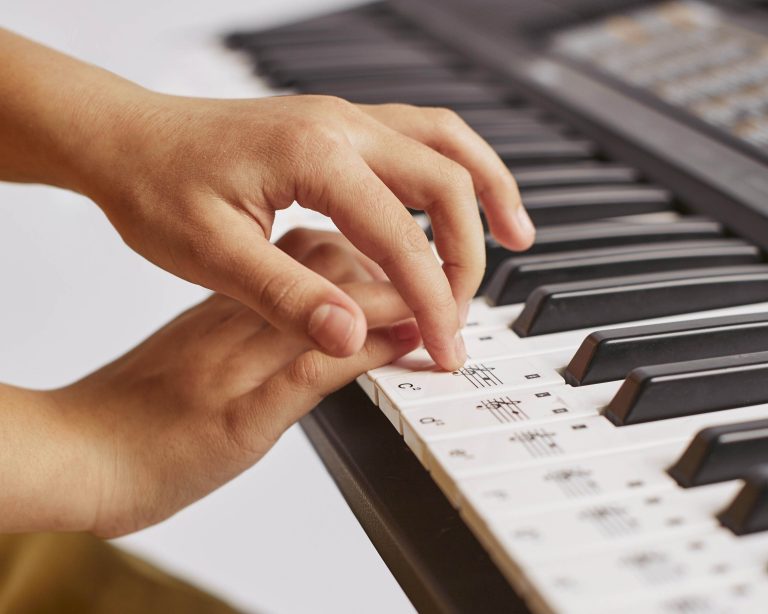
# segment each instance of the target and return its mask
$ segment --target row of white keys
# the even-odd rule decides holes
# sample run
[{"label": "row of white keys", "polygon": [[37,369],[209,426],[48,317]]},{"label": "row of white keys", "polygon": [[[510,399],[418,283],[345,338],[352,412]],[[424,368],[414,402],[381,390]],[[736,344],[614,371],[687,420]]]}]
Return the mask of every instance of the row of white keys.
[{"label": "row of white keys", "polygon": [[[475,298],[473,311],[476,318],[468,321],[462,333],[468,355],[474,359],[480,360],[496,356],[505,356],[510,354],[512,345],[520,339],[508,326],[518,316],[523,305],[514,305],[492,309],[478,299]],[[357,381],[373,401],[378,404],[377,382],[386,377],[394,375],[433,369],[436,365],[424,348],[419,348],[391,364],[370,371],[360,376]]]},{"label": "row of white keys", "polygon": [[518,514],[528,514],[548,509],[572,505],[585,500],[596,501],[614,498],[618,495],[677,488],[677,483],[665,472],[689,444],[689,438],[681,441],[612,454],[578,458],[489,475],[463,481],[460,485],[461,506],[471,507],[481,518],[493,518]]},{"label": "row of white keys", "polygon": [[[477,330],[468,325],[464,332],[465,345],[472,362],[512,358],[544,356],[556,354],[562,357],[562,363],[556,367],[562,371],[580,344],[595,328],[577,330],[525,338],[519,338],[509,327],[523,305],[513,305],[495,308],[488,307],[482,299],[475,299],[470,309],[470,316],[476,315]],[[395,426],[399,426],[397,415],[400,409],[400,404],[412,399],[412,394],[401,400],[395,392],[388,401],[386,391],[394,384],[403,383],[392,378],[417,372],[435,371],[435,365],[424,348],[420,348],[392,364],[370,371],[358,378],[358,382],[376,405],[387,404],[381,409],[388,415]],[[683,314],[637,322],[614,324],[598,327],[604,329],[635,325],[749,313],[768,310],[768,302],[702,312]],[[424,394],[422,400],[430,400]],[[381,398],[382,390],[386,394]]]},{"label": "row of white keys", "polygon": [[385,401],[381,410],[394,417],[399,414],[401,431],[406,441],[422,463],[427,464],[426,449],[434,442],[445,440],[455,436],[465,436],[489,432],[516,424],[534,425],[551,421],[597,414],[599,408],[605,406],[615,394],[622,382],[611,382],[576,388],[565,385],[562,381],[547,387],[524,388],[513,392],[489,393],[478,397],[449,399],[436,403],[420,404],[401,407],[398,413]]},{"label": "row of white keys", "polygon": [[655,445],[684,441],[703,428],[720,424],[765,418],[768,408],[768,404],[720,411],[628,426],[617,427],[601,415],[588,416],[578,419],[562,420],[529,427],[509,427],[481,435],[451,438],[433,443],[428,449],[427,464],[434,479],[452,501],[459,501],[460,483],[470,478],[493,474],[543,463],[651,447]]},{"label": "row of white keys", "polygon": [[571,350],[532,357],[483,360],[470,360],[460,369],[450,372],[432,370],[426,371],[417,371],[384,377],[379,382],[379,405],[387,402],[401,412],[405,407],[422,403],[434,403],[444,400],[471,397],[481,393],[523,389],[564,383],[560,370],[570,357]]},{"label": "row of white keys", "polygon": [[707,614],[764,614],[768,608],[768,575],[763,571],[751,571],[734,576],[729,574],[725,582],[709,582],[683,590],[676,588],[664,591],[657,595],[639,596],[628,604],[611,604],[599,612],[595,609],[587,610],[590,614],[614,614],[619,606],[623,614]]},{"label": "row of white keys", "polygon": [[[763,533],[745,537],[736,537],[723,528],[715,527],[676,536],[625,545],[610,550],[579,554],[577,558],[564,557],[542,564],[522,565],[503,555],[499,562],[502,571],[518,586],[522,577],[529,599],[534,593],[540,597],[536,601],[547,604],[548,610],[562,614],[594,614],[621,611],[633,602],[646,603],[671,598],[674,594],[701,593],[747,578],[764,578],[768,561],[768,534]],[[734,610],[728,613],[755,614],[766,610]],[[644,612],[657,612],[651,608]]]},{"label": "row of white keys", "polygon": [[527,515],[495,516],[483,528],[482,519],[471,517],[470,508],[465,508],[465,516],[475,531],[487,530],[500,547],[520,564],[525,565],[561,560],[568,557],[581,556],[592,551],[610,550],[624,543],[645,543],[666,535],[672,537],[698,530],[715,529],[718,525],[716,515],[738,491],[742,484],[732,481],[690,489],[671,489],[615,498],[608,501],[587,501],[574,505],[531,513]]}]

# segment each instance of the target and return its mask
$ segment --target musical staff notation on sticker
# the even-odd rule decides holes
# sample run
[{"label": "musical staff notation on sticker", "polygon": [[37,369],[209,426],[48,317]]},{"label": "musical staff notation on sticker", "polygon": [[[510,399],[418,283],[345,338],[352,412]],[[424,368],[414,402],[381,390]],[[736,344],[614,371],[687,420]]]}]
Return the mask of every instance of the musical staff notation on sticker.
[{"label": "musical staff notation on sticker", "polygon": [[481,411],[486,411],[500,423],[502,424],[527,420],[529,417],[527,413],[521,409],[520,402],[514,400],[508,396],[489,399],[484,399],[479,401],[475,408]]}]

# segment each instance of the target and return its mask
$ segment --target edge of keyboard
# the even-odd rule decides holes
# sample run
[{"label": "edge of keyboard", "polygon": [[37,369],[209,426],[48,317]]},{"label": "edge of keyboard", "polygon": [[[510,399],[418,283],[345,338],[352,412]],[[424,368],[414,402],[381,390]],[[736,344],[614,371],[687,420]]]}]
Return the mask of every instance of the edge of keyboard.
[{"label": "edge of keyboard", "polygon": [[526,614],[530,611],[505,578],[402,438],[355,381],[323,400],[300,423],[357,519],[418,612],[469,612]]}]

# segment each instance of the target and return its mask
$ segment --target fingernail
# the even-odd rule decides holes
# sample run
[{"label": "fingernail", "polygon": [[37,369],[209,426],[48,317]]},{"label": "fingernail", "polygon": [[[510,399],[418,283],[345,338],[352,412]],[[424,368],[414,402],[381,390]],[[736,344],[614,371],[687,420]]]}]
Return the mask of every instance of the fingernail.
[{"label": "fingernail", "polygon": [[390,334],[393,339],[397,341],[404,342],[415,340],[421,335],[417,324],[415,320],[411,319],[409,320],[405,320],[395,324],[390,327]]},{"label": "fingernail", "polygon": [[516,215],[519,227],[522,233],[528,238],[532,239],[535,235],[535,228],[529,215],[523,206],[519,206],[517,210]]},{"label": "fingernail", "polygon": [[468,300],[463,306],[460,311],[459,315],[460,319],[460,325],[463,329],[466,325],[468,317],[468,313],[470,304]]},{"label": "fingernail", "polygon": [[327,303],[316,308],[309,319],[308,332],[318,345],[326,351],[332,353],[339,352],[345,348],[354,329],[355,320],[351,313],[338,305]]},{"label": "fingernail", "polygon": [[458,363],[463,366],[467,359],[467,354],[465,344],[462,336],[460,332],[458,332],[455,338],[455,351],[456,359]]}]

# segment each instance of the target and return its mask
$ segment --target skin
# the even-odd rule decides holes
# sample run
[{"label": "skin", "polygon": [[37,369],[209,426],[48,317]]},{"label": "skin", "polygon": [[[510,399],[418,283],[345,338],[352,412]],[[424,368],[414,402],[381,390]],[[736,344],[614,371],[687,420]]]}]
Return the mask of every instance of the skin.
[{"label": "skin", "polygon": [[327,395],[364,371],[390,362],[421,345],[418,328],[407,306],[389,282],[378,281],[365,260],[331,233],[300,230],[287,234],[277,246],[292,255],[291,246],[301,241],[300,263],[339,286],[357,300],[372,327],[361,350],[350,357],[336,358],[310,348],[300,339],[290,339],[251,310],[231,298],[216,294],[185,312],[128,353],[77,382],[58,390],[36,391],[0,385],[0,435],[6,443],[0,450],[0,533],[48,530],[89,531],[104,537],[120,536],[159,522],[222,485],[258,461],[288,428]]},{"label": "skin", "polygon": [[[0,385],[0,510],[0,531],[85,530],[111,538],[160,521],[239,474],[262,457],[282,433],[327,394],[363,372],[390,362],[423,343],[440,368],[455,369],[467,358],[458,330],[484,271],[483,235],[477,205],[479,196],[495,238],[511,249],[526,249],[535,233],[522,205],[513,178],[489,146],[451,111],[394,105],[362,106],[325,96],[294,96],[247,100],[191,99],[156,93],[0,29],[0,180],[43,183],[77,191],[95,201],[131,248],[171,273],[215,291],[212,297],[183,314],[121,358],[77,382],[58,390],[36,391]],[[295,202],[329,216],[343,234],[293,231],[276,243],[270,242],[275,214]],[[440,262],[436,257],[403,203],[430,214]]]},{"label": "skin", "polygon": [[[269,241],[275,213],[295,202],[329,216],[353,245],[382,268],[416,316],[426,348],[439,366],[454,370],[467,358],[458,332],[467,304],[479,285],[484,267],[484,247],[476,196],[480,196],[495,237],[511,249],[525,249],[533,242],[534,230],[521,205],[514,179],[492,149],[452,111],[395,105],[361,106],[328,96],[293,96],[246,100],[210,100],[161,95],[6,32],[0,30],[0,179],[49,183],[81,192],[97,202],[129,246],[151,261],[178,276],[239,300],[290,336],[303,338],[332,356],[349,356],[361,348],[368,328],[362,310],[347,293],[276,249]],[[402,204],[429,212],[442,265],[436,260],[423,233]]]}]

